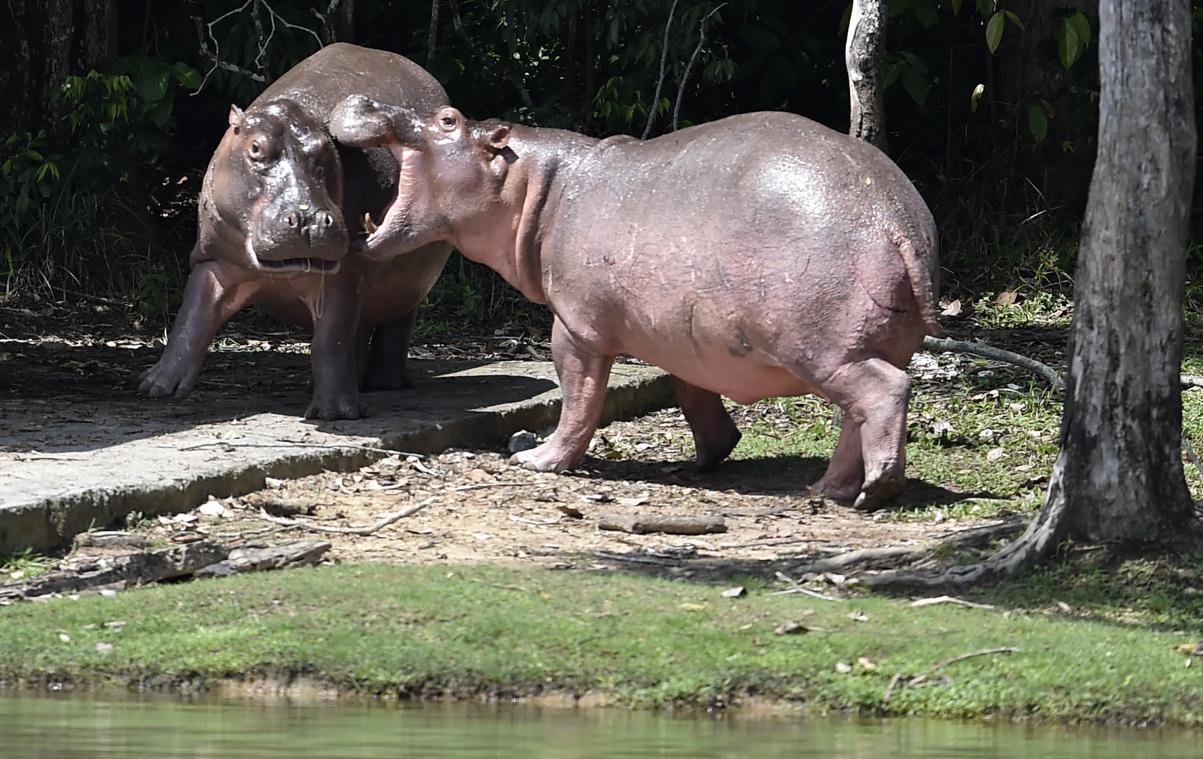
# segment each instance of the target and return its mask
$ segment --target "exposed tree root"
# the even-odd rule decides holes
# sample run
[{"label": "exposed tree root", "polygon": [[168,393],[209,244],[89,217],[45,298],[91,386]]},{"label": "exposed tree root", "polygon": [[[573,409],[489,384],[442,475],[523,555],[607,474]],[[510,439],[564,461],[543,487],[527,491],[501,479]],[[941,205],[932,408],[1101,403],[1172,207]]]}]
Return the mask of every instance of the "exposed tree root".
[{"label": "exposed tree root", "polygon": [[[794,575],[818,574],[854,570],[863,570],[878,566],[896,567],[922,561],[941,551],[951,549],[962,549],[981,545],[1002,537],[1016,533],[1024,527],[1021,521],[1009,521],[965,530],[933,547],[893,547],[857,550],[792,567]],[[869,578],[881,575],[859,577],[861,584],[870,584]]]},{"label": "exposed tree root", "polygon": [[1057,392],[1063,392],[1065,388],[1064,380],[1055,369],[1034,359],[1009,351],[981,343],[925,336],[922,347],[926,350],[937,352],[965,353],[1011,364],[1026,369],[1043,377]]},{"label": "exposed tree root", "polygon": [[960,589],[972,586],[994,584],[1029,569],[1052,555],[1068,530],[1068,506],[1063,489],[1063,465],[1060,457],[1053,468],[1046,502],[1038,515],[1028,526],[1021,536],[984,561],[976,564],[951,567],[941,572],[929,572],[895,569],[857,577],[862,585],[875,588],[889,588]]}]

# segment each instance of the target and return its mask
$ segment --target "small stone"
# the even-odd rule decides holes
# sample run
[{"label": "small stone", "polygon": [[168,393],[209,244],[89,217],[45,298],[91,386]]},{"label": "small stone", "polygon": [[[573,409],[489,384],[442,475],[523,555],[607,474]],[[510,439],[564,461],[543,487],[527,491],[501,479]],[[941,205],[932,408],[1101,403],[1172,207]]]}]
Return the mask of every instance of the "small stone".
[{"label": "small stone", "polygon": [[104,654],[108,654],[112,652],[114,648],[112,644],[103,642],[95,644],[95,650],[99,653]]},{"label": "small stone", "polygon": [[852,673],[853,669],[852,665],[848,663],[843,661],[836,662],[835,669],[839,674],[847,674]]},{"label": "small stone", "polygon": [[211,500],[200,506],[197,510],[201,515],[217,518],[227,516],[227,510],[218,500]]},{"label": "small stone", "polygon": [[68,634],[60,632],[58,635],[59,640],[64,643],[68,643],[71,641],[71,637]]},{"label": "small stone", "polygon": [[741,598],[746,596],[747,594],[746,588],[742,586],[738,586],[725,590],[721,594],[723,598]]},{"label": "small stone", "polygon": [[536,435],[532,432],[525,430],[520,430],[512,435],[509,440],[507,446],[507,450],[512,454],[533,449],[537,447],[538,443]]}]

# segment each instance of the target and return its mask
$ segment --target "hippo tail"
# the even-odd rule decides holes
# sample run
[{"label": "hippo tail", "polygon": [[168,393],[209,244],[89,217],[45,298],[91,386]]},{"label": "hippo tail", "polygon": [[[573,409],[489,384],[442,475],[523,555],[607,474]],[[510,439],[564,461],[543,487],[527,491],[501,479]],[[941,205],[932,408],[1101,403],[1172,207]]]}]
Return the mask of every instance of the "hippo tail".
[{"label": "hippo tail", "polygon": [[900,236],[898,244],[899,252],[905,266],[914,299],[919,309],[920,317],[927,328],[928,334],[934,337],[943,336],[944,332],[936,317],[935,304],[937,284],[936,280],[937,272],[928,272],[924,261],[920,257],[912,241],[906,236]]}]

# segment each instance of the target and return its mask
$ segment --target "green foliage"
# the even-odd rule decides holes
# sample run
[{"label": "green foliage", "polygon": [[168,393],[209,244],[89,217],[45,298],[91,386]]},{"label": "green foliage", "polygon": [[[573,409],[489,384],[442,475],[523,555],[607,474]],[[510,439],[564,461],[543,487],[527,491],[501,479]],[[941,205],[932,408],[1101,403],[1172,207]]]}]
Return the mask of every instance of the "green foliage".
[{"label": "green foliage", "polygon": [[146,183],[153,178],[166,149],[177,88],[197,85],[200,74],[185,63],[168,64],[139,54],[116,61],[111,69],[67,77],[53,104],[63,116],[56,129],[32,135],[25,131],[8,136],[0,147],[0,258],[6,265],[4,287],[8,292],[19,286],[119,289],[127,294],[143,292],[145,280],[163,274],[164,264],[146,261],[145,251],[158,238],[150,213]]}]

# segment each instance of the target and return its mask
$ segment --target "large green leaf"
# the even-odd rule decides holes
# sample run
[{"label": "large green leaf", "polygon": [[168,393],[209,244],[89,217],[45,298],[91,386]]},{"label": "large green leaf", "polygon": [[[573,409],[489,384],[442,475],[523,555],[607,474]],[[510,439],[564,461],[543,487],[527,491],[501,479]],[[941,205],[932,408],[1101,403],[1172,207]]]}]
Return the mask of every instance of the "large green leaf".
[{"label": "large green leaf", "polygon": [[130,70],[129,75],[135,92],[139,99],[147,103],[154,103],[162,99],[166,93],[170,82],[171,71],[164,63],[145,57],[138,57],[130,60]]},{"label": "large green leaf", "polygon": [[1001,11],[993,14],[989,19],[986,26],[986,40],[989,51],[993,54],[998,49],[1005,29],[1006,16]]}]

